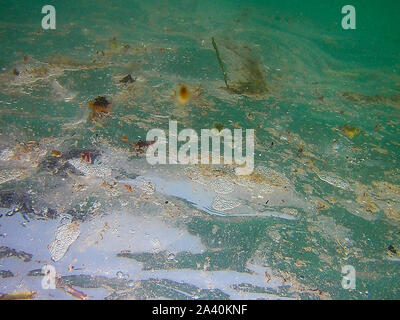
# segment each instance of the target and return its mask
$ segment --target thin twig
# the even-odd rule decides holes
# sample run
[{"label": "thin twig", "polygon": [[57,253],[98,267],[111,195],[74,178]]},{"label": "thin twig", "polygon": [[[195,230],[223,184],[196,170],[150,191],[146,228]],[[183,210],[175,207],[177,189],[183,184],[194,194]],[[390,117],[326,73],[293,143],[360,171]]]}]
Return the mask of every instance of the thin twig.
[{"label": "thin twig", "polygon": [[226,85],[227,89],[229,89],[228,83],[227,80],[227,74],[224,68],[223,62],[222,62],[217,45],[215,41],[214,37],[212,37],[212,43],[214,48],[216,52],[218,62],[220,66],[222,73],[223,73],[224,81]]}]

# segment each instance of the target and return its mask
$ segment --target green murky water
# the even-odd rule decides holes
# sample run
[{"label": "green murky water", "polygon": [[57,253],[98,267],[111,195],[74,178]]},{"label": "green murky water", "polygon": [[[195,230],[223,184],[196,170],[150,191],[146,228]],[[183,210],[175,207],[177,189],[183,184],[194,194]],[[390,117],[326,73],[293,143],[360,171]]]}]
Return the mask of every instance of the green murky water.
[{"label": "green murky water", "polygon": [[[70,298],[63,291],[50,292],[40,288],[40,277],[28,277],[29,271],[42,267],[38,260],[54,265],[65,281],[94,298],[214,298],[395,299],[399,293],[400,207],[399,157],[400,138],[400,28],[397,21],[400,5],[395,1],[370,2],[355,1],[357,30],[342,30],[341,2],[301,1],[190,2],[186,1],[112,1],[53,1],[57,21],[56,30],[42,30],[41,25],[43,1],[30,1],[22,5],[14,1],[0,1],[2,16],[0,23],[0,69],[1,195],[0,242],[1,246],[32,254],[32,262],[25,262],[6,254],[0,255],[0,270],[13,272],[13,277],[0,278],[0,293],[22,291],[15,283],[22,281],[25,291],[38,289],[38,298]],[[152,168],[132,149],[131,141],[145,140],[147,131],[154,128],[168,129],[169,120],[177,120],[179,129],[192,128],[197,131],[214,127],[255,129],[255,173],[242,181],[230,173],[229,168],[200,167],[196,180],[179,166],[167,165]],[[47,246],[66,218],[79,224],[79,236],[56,262]],[[222,193],[211,184],[216,175],[236,191],[227,197],[239,206],[219,212],[207,201]],[[356,269],[356,290],[342,289],[342,268],[347,264]],[[110,111],[94,114],[87,103],[102,95],[112,102]],[[79,169],[81,152],[89,152],[98,159]],[[212,42],[214,36],[227,77],[228,91]],[[154,190],[148,193],[136,179],[137,175],[146,178]],[[189,92],[189,98],[180,104],[179,91],[184,84]],[[120,82],[128,73],[133,78],[131,83]],[[52,215],[42,213],[45,207],[54,210]]]}]

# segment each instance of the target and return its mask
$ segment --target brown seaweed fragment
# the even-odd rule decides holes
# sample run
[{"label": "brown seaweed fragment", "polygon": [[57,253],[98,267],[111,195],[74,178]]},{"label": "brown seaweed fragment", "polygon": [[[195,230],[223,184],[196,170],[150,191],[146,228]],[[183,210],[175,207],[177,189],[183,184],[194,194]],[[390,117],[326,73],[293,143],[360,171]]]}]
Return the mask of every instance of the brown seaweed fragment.
[{"label": "brown seaweed fragment", "polygon": [[220,66],[221,70],[223,74],[225,84],[227,89],[229,90],[229,87],[227,81],[227,74],[225,70],[224,65],[220,56],[219,50],[214,38],[213,36],[212,39],[212,44],[216,52],[217,59]]},{"label": "brown seaweed fragment", "polygon": [[14,277],[14,275],[11,271],[7,270],[0,270],[0,278],[7,278]]},{"label": "brown seaweed fragment", "polygon": [[110,115],[111,109],[111,103],[103,96],[99,96],[94,100],[89,102],[88,105],[91,109],[92,107],[91,119],[95,121]]},{"label": "brown seaweed fragment", "polygon": [[232,93],[253,96],[262,95],[268,93],[269,89],[266,80],[265,70],[262,68],[260,59],[254,55],[248,46],[238,46],[225,40],[222,45],[225,49],[226,55],[230,61],[231,68],[229,76],[230,82],[228,90]]},{"label": "brown seaweed fragment", "polygon": [[28,262],[31,261],[32,258],[32,254],[27,253],[23,251],[18,251],[16,250],[5,246],[1,246],[0,249],[0,259],[4,258],[15,257],[21,259],[23,259],[24,262]]},{"label": "brown seaweed fragment", "polygon": [[60,289],[66,293],[76,298],[81,300],[85,300],[87,299],[87,295],[84,293],[78,290],[73,288],[73,287],[66,283],[65,283],[61,277],[60,277],[56,279],[56,288],[59,289]]},{"label": "brown seaweed fragment", "polygon": [[133,79],[131,75],[129,74],[125,76],[118,82],[125,84],[132,83],[136,81],[136,79]]},{"label": "brown seaweed fragment", "polygon": [[37,291],[28,291],[26,292],[22,292],[6,294],[0,294],[0,300],[29,300],[33,298],[37,293]]},{"label": "brown seaweed fragment", "polygon": [[92,164],[93,162],[91,155],[91,153],[86,151],[85,151],[81,153],[81,161],[83,162]]},{"label": "brown seaweed fragment", "polygon": [[155,140],[149,141],[144,141],[140,140],[137,142],[132,142],[133,149],[138,153],[143,153],[148,147],[156,142]]}]

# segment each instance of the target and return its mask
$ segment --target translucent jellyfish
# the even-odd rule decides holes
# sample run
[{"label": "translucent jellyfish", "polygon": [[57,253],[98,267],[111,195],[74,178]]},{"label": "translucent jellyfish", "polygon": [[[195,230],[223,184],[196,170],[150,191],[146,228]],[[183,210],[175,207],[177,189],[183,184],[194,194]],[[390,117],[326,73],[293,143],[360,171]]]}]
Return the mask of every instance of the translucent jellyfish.
[{"label": "translucent jellyfish", "polygon": [[213,190],[215,192],[221,194],[228,194],[233,192],[234,190],[234,184],[230,181],[226,179],[222,178],[219,178],[215,179],[210,182],[210,186]]},{"label": "translucent jellyfish", "polygon": [[145,194],[150,195],[154,194],[155,190],[155,188],[154,184],[150,181],[144,180],[146,179],[141,179],[141,180],[138,186]]},{"label": "translucent jellyfish", "polygon": [[184,172],[188,178],[195,181],[198,180],[200,175],[199,170],[193,167],[186,167],[184,170]]},{"label": "translucent jellyfish", "polygon": [[49,244],[49,250],[51,254],[52,260],[57,261],[61,260],[63,258],[71,244],[76,241],[80,234],[80,224],[77,222],[73,222],[60,226],[56,231],[54,240]]},{"label": "translucent jellyfish", "polygon": [[194,181],[203,185],[209,185],[209,181],[206,177],[202,176],[199,169],[194,167],[188,167],[184,169],[185,174],[189,177],[188,178]]},{"label": "translucent jellyfish", "polygon": [[84,162],[79,158],[75,158],[68,161],[68,163],[85,175],[89,176],[106,177],[110,176],[112,172],[111,169],[99,164],[92,164]]},{"label": "translucent jellyfish", "polygon": [[263,175],[266,179],[268,183],[274,186],[279,187],[287,187],[291,185],[290,181],[285,175],[270,168],[260,166],[255,169],[255,172]]},{"label": "translucent jellyfish", "polygon": [[238,201],[233,200],[219,196],[218,196],[216,197],[215,197],[212,203],[212,208],[218,211],[224,211],[232,209],[237,207],[241,205],[242,204]]},{"label": "translucent jellyfish", "polygon": [[330,176],[326,174],[317,174],[320,179],[325,182],[341,189],[346,190],[350,190],[350,184],[347,182],[337,177]]}]

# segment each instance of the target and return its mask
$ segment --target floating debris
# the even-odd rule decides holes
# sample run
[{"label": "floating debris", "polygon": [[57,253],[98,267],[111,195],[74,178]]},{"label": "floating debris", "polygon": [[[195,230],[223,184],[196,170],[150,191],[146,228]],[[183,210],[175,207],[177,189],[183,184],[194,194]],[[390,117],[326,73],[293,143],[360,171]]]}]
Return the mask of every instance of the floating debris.
[{"label": "floating debris", "polygon": [[111,103],[103,96],[99,96],[94,100],[89,102],[88,105],[92,109],[91,118],[93,120],[98,120],[110,115],[111,109]]},{"label": "floating debris", "polygon": [[154,184],[150,181],[145,180],[143,179],[139,179],[140,181],[139,187],[144,193],[148,195],[152,195],[155,191],[155,187]]},{"label": "floating debris", "polygon": [[133,79],[130,74],[129,74],[125,76],[118,82],[125,84],[132,83],[136,81],[136,79]]},{"label": "floating debris", "polygon": [[47,155],[47,150],[46,150],[40,146],[36,145],[36,142],[32,141],[25,142],[27,143],[22,142],[17,144],[13,149],[9,148],[5,148],[0,155],[0,161],[7,161],[24,168],[31,167],[29,168],[37,167],[43,156]]},{"label": "floating debris", "polygon": [[227,80],[227,74],[224,67],[222,60],[220,56],[220,54],[216,43],[214,37],[212,37],[212,44],[216,52],[217,59],[222,72],[225,84],[227,89],[229,90],[229,88]]},{"label": "floating debris", "polygon": [[51,88],[53,89],[53,93],[58,101],[63,101],[68,102],[74,99],[76,95],[76,94],[69,91],[60,84],[57,80],[58,79],[53,79],[51,82]]},{"label": "floating debris", "polygon": [[315,197],[310,197],[311,200],[315,205],[316,210],[321,211],[326,210],[330,208],[330,206],[327,202]]},{"label": "floating debris", "polygon": [[4,170],[0,170],[0,184],[2,184],[19,178],[23,176],[23,171],[18,169],[10,169],[12,170],[6,169],[2,169]]},{"label": "floating debris", "polygon": [[113,171],[109,168],[99,164],[94,164],[86,162],[81,160],[81,158],[77,158],[69,160],[67,162],[84,175],[87,176],[92,176],[103,177],[103,178],[111,176],[112,172]]},{"label": "floating debris", "polygon": [[30,195],[26,193],[13,191],[0,191],[0,208],[7,208],[8,211],[6,215],[11,216],[16,213],[20,213],[28,221],[28,216],[33,215],[38,218],[45,219],[54,219],[57,215],[57,211],[48,207],[46,203],[39,198],[34,198]]},{"label": "floating debris", "polygon": [[132,186],[128,184],[124,184],[125,189],[130,193],[134,192],[133,191]]},{"label": "floating debris", "polygon": [[136,142],[132,142],[132,145],[135,152],[139,153],[143,153],[148,147],[152,145],[156,142],[155,140],[149,141],[144,141],[140,140]]},{"label": "floating debris", "polygon": [[198,180],[200,176],[200,172],[198,168],[190,166],[184,168],[184,172],[188,178],[194,181]]},{"label": "floating debris", "polygon": [[68,250],[71,244],[74,243],[80,234],[80,223],[74,221],[67,224],[61,226],[57,229],[54,240],[50,243],[49,248],[51,255],[52,260],[56,262],[62,259]]},{"label": "floating debris", "polygon": [[218,130],[218,132],[220,132],[224,129],[224,125],[221,123],[218,122],[214,124],[213,127],[213,128]]},{"label": "floating debris", "polygon": [[[105,300],[134,299],[140,299],[144,300],[153,299],[201,299],[220,300],[229,298],[229,295],[218,289],[204,289],[193,285],[185,281],[176,281],[164,279],[148,279],[136,281],[121,279],[117,277],[111,278],[103,276],[76,275],[62,276],[63,282],[84,288],[105,288],[114,291]],[[125,256],[120,254],[117,256]]]},{"label": "floating debris", "polygon": [[255,172],[250,175],[249,174],[249,179],[255,182],[266,182],[270,185],[276,187],[287,189],[291,186],[291,182],[290,181],[284,174],[277,171],[271,168],[268,168],[263,166],[260,166],[256,167]]},{"label": "floating debris", "polygon": [[[268,86],[267,85],[265,72],[261,66],[260,59],[253,54],[251,49],[246,45],[240,46],[225,40],[220,42],[224,52],[225,63],[228,65],[230,70],[229,75],[230,82],[228,87],[226,72],[222,66],[222,59],[218,59],[223,73],[226,86],[228,91],[232,93],[246,95],[252,97],[261,96],[269,92]],[[218,50],[217,58],[222,51]]]},{"label": "floating debris", "polygon": [[82,152],[81,155],[81,161],[83,162],[92,164],[93,162],[92,163],[91,153],[89,152]]},{"label": "floating debris", "polygon": [[213,191],[220,194],[228,194],[233,192],[234,190],[234,184],[226,179],[222,178],[216,178],[218,179],[213,179],[209,184]]},{"label": "floating debris", "polygon": [[45,274],[42,269],[41,267],[40,269],[36,269],[32,270],[27,273],[27,276],[34,277],[41,276],[41,277],[45,276]]},{"label": "floating debris", "polygon": [[7,270],[0,270],[0,278],[7,278],[14,277],[14,275],[11,271]]},{"label": "floating debris", "polygon": [[60,277],[56,279],[56,288],[59,289],[60,289],[66,293],[80,300],[85,300],[87,299],[87,295],[80,291],[75,289],[71,286],[66,283],[65,282],[62,278],[60,278]]},{"label": "floating debris", "polygon": [[34,298],[34,297],[37,293],[37,291],[26,291],[28,292],[24,292],[5,294],[0,294],[0,300],[29,300]]},{"label": "floating debris", "polygon": [[389,245],[387,249],[388,250],[390,255],[395,256],[398,254],[398,250],[395,249],[393,245]]},{"label": "floating debris", "polygon": [[360,129],[354,126],[350,126],[352,125],[345,124],[341,129],[344,134],[350,138],[352,138],[357,135],[360,131]]},{"label": "floating debris", "polygon": [[388,207],[384,209],[384,212],[387,217],[394,220],[399,221],[400,221],[400,208],[399,206],[397,207]]},{"label": "floating debris", "polygon": [[12,74],[14,77],[10,83],[13,86],[17,86],[32,85],[36,82],[41,81],[47,81],[52,78],[50,77],[62,75],[63,71],[61,68],[55,67],[45,63],[33,59],[32,58],[30,62],[21,64],[16,66],[16,68],[13,68]]},{"label": "floating debris", "polygon": [[297,209],[293,208],[283,208],[281,211],[286,214],[294,216],[297,216],[299,212],[298,211]]},{"label": "floating debris", "polygon": [[96,107],[100,108],[104,107],[108,107],[110,104],[110,102],[103,96],[99,96],[94,100],[89,102],[89,106],[94,108]]},{"label": "floating debris", "polygon": [[329,184],[344,190],[350,190],[350,184],[342,179],[340,179],[340,178],[327,175],[328,174],[317,173],[318,177],[323,181],[328,183]]},{"label": "floating debris", "polygon": [[190,101],[191,95],[191,94],[188,87],[185,85],[183,84],[179,87],[177,96],[178,102],[181,105],[183,105]]},{"label": "floating debris", "polygon": [[18,251],[14,249],[5,246],[1,246],[0,249],[0,259],[4,258],[15,257],[21,259],[25,262],[30,262],[32,258],[32,254],[27,253],[23,251]]},{"label": "floating debris", "polygon": [[51,150],[50,155],[54,157],[58,158],[62,157],[62,153],[60,151],[56,150]]},{"label": "floating debris", "polygon": [[351,102],[356,103],[360,103],[368,105],[374,104],[375,105],[380,105],[385,104],[390,105],[394,105],[400,102],[400,94],[396,94],[391,96],[379,95],[366,95],[358,93],[350,92],[344,92],[342,95],[345,99]]},{"label": "floating debris", "polygon": [[336,223],[335,219],[329,216],[323,215],[317,215],[314,225],[308,227],[308,230],[312,232],[315,231],[319,233],[322,237],[329,241],[335,240],[340,247],[351,244],[352,240],[350,238],[351,230],[343,226]]},{"label": "floating debris", "polygon": [[367,212],[368,213],[375,213],[379,211],[380,209],[377,205],[373,200],[372,197],[369,192],[365,190],[361,190],[361,192],[357,192],[356,202],[360,204],[363,211]]}]

